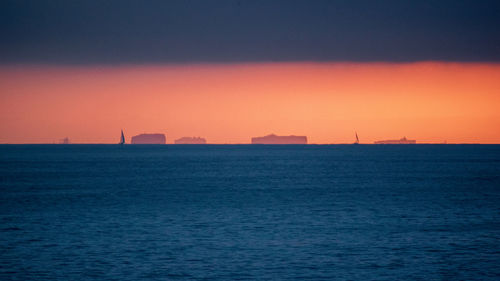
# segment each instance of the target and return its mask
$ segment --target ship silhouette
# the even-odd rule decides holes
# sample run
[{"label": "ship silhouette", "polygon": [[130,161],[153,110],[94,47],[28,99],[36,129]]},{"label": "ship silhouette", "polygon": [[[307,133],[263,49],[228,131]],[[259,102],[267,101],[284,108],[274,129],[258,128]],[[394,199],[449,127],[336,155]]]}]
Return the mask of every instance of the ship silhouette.
[{"label": "ship silhouette", "polygon": [[155,134],[140,134],[132,137],[131,140],[131,144],[165,144],[166,142],[166,138],[164,134],[157,133]]},{"label": "ship silhouette", "polygon": [[173,142],[176,144],[206,144],[206,140],[204,138],[198,137],[181,137],[183,138],[177,139]]},{"label": "ship silhouette", "polygon": [[124,135],[123,130],[121,130],[121,134],[119,144],[121,145],[125,144],[125,139]]},{"label": "ship silhouette", "polygon": [[260,137],[254,137],[251,139],[251,143],[254,144],[307,144],[307,137],[305,136],[297,136],[293,135],[287,136],[278,136],[274,134],[271,134],[266,136]]},{"label": "ship silhouette", "polygon": [[405,137],[402,138],[398,140],[388,140],[376,141],[373,143],[378,144],[416,144],[416,140],[410,140]]},{"label": "ship silhouette", "polygon": [[356,144],[355,145],[359,144],[359,139],[356,131],[355,133],[356,141],[352,144]]}]

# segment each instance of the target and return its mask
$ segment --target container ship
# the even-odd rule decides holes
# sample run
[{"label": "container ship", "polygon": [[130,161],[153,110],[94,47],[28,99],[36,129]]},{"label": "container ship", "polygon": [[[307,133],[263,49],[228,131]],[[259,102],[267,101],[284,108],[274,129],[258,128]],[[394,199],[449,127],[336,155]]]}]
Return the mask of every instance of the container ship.
[{"label": "container ship", "polygon": [[198,137],[181,137],[183,138],[177,139],[173,142],[176,144],[206,144],[206,140],[204,138]]},{"label": "container ship", "polygon": [[166,138],[164,134],[141,134],[139,135],[133,136],[131,139],[131,143],[134,144],[165,144],[166,142]]},{"label": "container ship", "polygon": [[374,144],[416,144],[416,140],[410,140],[405,137],[402,138],[398,140],[387,140],[375,141]]},{"label": "container ship", "polygon": [[307,144],[307,137],[305,136],[296,136],[292,135],[288,136],[279,136],[272,134],[269,135],[261,137],[254,137],[251,139],[251,143],[254,144]]}]

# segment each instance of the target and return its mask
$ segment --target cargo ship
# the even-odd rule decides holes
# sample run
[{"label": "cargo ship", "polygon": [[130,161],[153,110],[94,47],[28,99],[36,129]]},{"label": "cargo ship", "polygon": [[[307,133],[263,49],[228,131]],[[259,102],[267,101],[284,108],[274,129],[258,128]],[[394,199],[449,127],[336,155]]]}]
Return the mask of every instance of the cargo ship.
[{"label": "cargo ship", "polygon": [[206,140],[204,138],[198,137],[181,137],[183,138],[177,139],[173,142],[176,144],[206,144]]},{"label": "cargo ship", "polygon": [[398,140],[389,140],[375,141],[374,144],[416,144],[416,140],[410,140],[405,137],[402,138]]},{"label": "cargo ship", "polygon": [[287,136],[278,136],[274,134],[271,134],[266,136],[260,137],[254,137],[251,139],[251,143],[254,144],[307,144],[307,137],[305,136],[297,136],[293,135]]},{"label": "cargo ship", "polygon": [[164,134],[142,134],[134,136],[131,139],[131,144],[165,144],[166,142],[166,138]]}]

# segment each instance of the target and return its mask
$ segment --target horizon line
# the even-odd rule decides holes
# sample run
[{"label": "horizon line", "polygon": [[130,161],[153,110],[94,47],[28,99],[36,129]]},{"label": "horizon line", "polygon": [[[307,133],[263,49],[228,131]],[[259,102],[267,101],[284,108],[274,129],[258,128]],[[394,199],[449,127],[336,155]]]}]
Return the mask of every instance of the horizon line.
[{"label": "horizon line", "polygon": [[[293,145],[297,146],[314,145],[354,145],[354,143],[318,143],[296,144],[263,144],[241,143],[216,143],[194,144],[177,144],[173,143],[157,144],[139,144],[125,143],[125,145],[153,145],[157,146],[168,145],[194,146],[211,145],[246,145],[269,146],[286,146]],[[355,145],[375,145],[379,146],[394,145],[411,145],[448,145],[446,144],[455,145],[459,145],[463,144],[472,145],[500,145],[500,142],[496,143],[472,142],[420,142],[412,144],[378,144],[371,142],[373,143],[358,143]],[[117,143],[58,143],[54,142],[50,143],[46,142],[47,143],[36,142],[30,143],[27,142],[23,143],[0,143],[0,145],[121,145]]]}]

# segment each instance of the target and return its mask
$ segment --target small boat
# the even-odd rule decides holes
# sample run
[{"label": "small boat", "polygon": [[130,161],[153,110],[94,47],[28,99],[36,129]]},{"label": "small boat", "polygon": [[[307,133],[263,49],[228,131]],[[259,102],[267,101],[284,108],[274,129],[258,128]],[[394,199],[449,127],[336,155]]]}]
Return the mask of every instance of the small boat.
[{"label": "small boat", "polygon": [[355,132],[356,140],[353,144],[355,144],[355,145],[359,144],[359,139],[357,133],[358,132]]},{"label": "small boat", "polygon": [[121,145],[125,144],[125,139],[124,134],[122,129],[121,131],[121,135],[119,144]]}]

